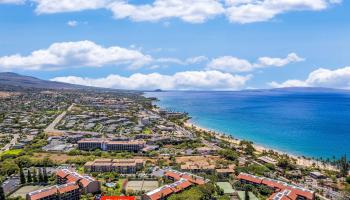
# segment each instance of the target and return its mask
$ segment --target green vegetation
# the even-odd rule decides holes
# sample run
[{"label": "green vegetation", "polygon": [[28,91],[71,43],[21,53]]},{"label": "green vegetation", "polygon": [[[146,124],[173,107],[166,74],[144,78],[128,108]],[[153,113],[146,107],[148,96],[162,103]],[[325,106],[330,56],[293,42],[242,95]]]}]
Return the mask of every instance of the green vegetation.
[{"label": "green vegetation", "polygon": [[231,161],[235,161],[238,157],[238,155],[235,151],[228,149],[223,149],[225,150],[221,150],[217,153],[221,156]]},{"label": "green vegetation", "polygon": [[8,150],[0,154],[0,158],[1,157],[5,156],[3,157],[10,156],[17,156],[21,153],[22,153],[23,150],[21,149],[11,149],[13,150]]},{"label": "green vegetation", "polygon": [[197,200],[208,200],[213,199],[228,200],[229,198],[228,196],[224,195],[220,189],[214,185],[210,183],[206,183],[208,184],[193,187],[180,193],[171,195],[169,198],[166,199],[171,200],[182,200],[186,199]]},{"label": "green vegetation", "polygon": [[350,169],[350,164],[348,160],[347,161],[347,156],[345,155],[341,157],[337,162],[338,169],[340,170],[340,175],[343,177],[347,176]]},{"label": "green vegetation", "polygon": [[346,177],[346,181],[349,185],[350,183],[350,176]]},{"label": "green vegetation", "polygon": [[152,130],[149,128],[145,128],[142,132],[144,134],[148,134],[146,135],[152,134]]},{"label": "green vegetation", "polygon": [[5,194],[1,183],[0,185],[0,200],[5,200]]},{"label": "green vegetation", "polygon": [[243,148],[243,149],[247,155],[254,155],[255,149],[253,146],[253,143],[250,141],[249,141],[244,140],[240,141],[240,146],[244,147]]},{"label": "green vegetation", "polygon": [[266,173],[270,171],[266,166],[262,165],[254,164],[250,164],[252,165],[249,165],[245,167],[237,167],[237,170],[236,170],[238,173],[243,172],[252,174],[262,176]]}]

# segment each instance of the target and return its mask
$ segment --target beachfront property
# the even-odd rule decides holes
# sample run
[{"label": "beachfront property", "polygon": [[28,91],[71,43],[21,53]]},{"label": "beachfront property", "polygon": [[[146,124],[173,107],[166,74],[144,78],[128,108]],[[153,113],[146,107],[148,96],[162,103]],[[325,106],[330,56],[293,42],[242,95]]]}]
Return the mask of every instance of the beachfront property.
[{"label": "beachfront property", "polygon": [[98,181],[93,178],[89,176],[83,176],[77,173],[67,169],[63,169],[56,172],[57,181],[57,185],[52,186],[42,189],[31,192],[26,195],[26,200],[79,200],[81,195],[81,194],[96,193],[100,191],[100,185],[99,181]]},{"label": "beachfront property", "polygon": [[276,165],[277,163],[278,162],[274,159],[270,157],[266,156],[262,156],[258,158],[259,161],[265,164],[269,164]]},{"label": "beachfront property", "polygon": [[85,172],[116,172],[122,174],[135,174],[137,171],[142,169],[144,165],[144,160],[140,159],[96,159],[96,160],[85,163],[84,168]]},{"label": "beachfront property", "polygon": [[163,199],[171,195],[172,194],[178,193],[194,185],[202,185],[208,182],[208,180],[207,180],[202,177],[189,173],[185,173],[170,169],[164,171],[164,176],[170,180],[175,181],[174,183],[168,184],[144,194],[141,199],[144,200],[158,200]]},{"label": "beachfront property", "polygon": [[280,181],[268,178],[255,176],[250,174],[244,173],[240,173],[237,177],[238,181],[239,179],[242,184],[250,184],[258,186],[259,185],[264,185],[270,188],[275,191],[269,198],[269,200],[314,200],[315,198],[315,192],[312,191],[307,189],[296,186]]},{"label": "beachfront property", "polygon": [[131,151],[135,152],[139,151],[144,148],[146,143],[145,142],[141,140],[115,141],[106,139],[96,138],[85,138],[78,141],[78,149],[81,150],[93,150],[100,149],[104,151]]}]

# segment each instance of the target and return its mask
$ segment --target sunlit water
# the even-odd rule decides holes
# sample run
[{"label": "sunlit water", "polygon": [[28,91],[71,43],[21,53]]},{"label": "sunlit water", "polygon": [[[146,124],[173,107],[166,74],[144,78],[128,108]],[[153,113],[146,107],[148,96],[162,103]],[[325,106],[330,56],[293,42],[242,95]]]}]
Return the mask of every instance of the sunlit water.
[{"label": "sunlit water", "polygon": [[324,92],[284,91],[253,91],[231,92],[183,92],[179,91],[173,92],[148,92],[144,95],[151,97],[157,97],[160,101],[156,103],[163,108],[172,110],[188,112],[192,118],[192,122],[200,126],[228,134],[240,139],[247,139],[264,146],[299,155],[303,155],[311,157],[338,157],[345,154],[350,155],[350,93],[340,91]]}]

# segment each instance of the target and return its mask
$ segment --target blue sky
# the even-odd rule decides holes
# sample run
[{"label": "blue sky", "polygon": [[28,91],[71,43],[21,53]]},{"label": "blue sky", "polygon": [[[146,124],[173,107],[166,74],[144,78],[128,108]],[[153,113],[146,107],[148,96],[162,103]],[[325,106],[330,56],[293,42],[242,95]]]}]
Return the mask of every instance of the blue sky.
[{"label": "blue sky", "polygon": [[350,89],[350,83],[350,36],[350,2],[335,0],[256,0],[150,0],[146,1],[96,0],[83,1],[79,0],[0,0],[0,71],[11,71],[44,79],[89,85],[129,89],[197,89],[234,90],[250,88],[261,88],[299,86],[318,86]]}]

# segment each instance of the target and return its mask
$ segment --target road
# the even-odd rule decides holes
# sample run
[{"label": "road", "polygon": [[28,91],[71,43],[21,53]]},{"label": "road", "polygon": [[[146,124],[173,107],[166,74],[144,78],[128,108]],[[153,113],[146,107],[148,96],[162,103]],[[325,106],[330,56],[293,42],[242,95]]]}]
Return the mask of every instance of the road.
[{"label": "road", "polygon": [[64,118],[68,111],[70,111],[74,106],[74,104],[73,104],[67,109],[68,110],[61,113],[61,114],[56,117],[54,121],[50,124],[48,126],[45,130],[44,128],[44,132],[49,133],[55,132],[56,133],[63,133],[66,131],[63,131],[55,129],[56,125]]},{"label": "road", "polygon": [[20,135],[19,134],[15,134],[13,138],[10,142],[11,143],[6,144],[0,151],[0,153],[8,150],[14,145],[16,144],[18,139],[19,139]]},{"label": "road", "polygon": [[52,123],[48,125],[48,127],[44,129],[45,134],[46,133],[59,134],[64,134],[68,133],[73,134],[80,134],[85,133],[83,134],[100,135],[101,133],[101,129],[99,133],[97,132],[85,131],[81,131],[63,130],[59,130],[55,128],[60,121],[64,118],[67,113],[68,112],[76,105],[74,104],[73,104],[67,109],[68,110],[63,112],[59,115],[58,115]]}]

